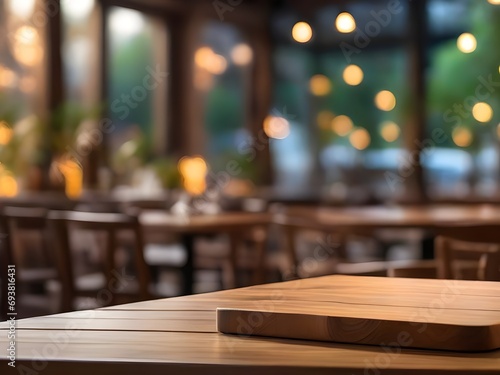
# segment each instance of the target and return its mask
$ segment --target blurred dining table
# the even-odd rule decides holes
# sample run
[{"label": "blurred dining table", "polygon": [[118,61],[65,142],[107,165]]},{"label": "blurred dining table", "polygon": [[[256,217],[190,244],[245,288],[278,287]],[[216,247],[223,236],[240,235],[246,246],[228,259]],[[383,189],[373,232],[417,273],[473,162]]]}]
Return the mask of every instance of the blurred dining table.
[{"label": "blurred dining table", "polygon": [[[168,232],[176,234],[180,236],[184,247],[187,253],[187,258],[183,270],[184,282],[183,293],[188,295],[193,293],[194,270],[194,247],[196,238],[205,235],[215,235],[220,234],[227,235],[230,241],[229,264],[231,268],[233,282],[235,284],[237,268],[238,247],[245,233],[256,227],[266,227],[271,221],[271,217],[269,213],[265,212],[224,212],[211,215],[206,214],[194,215],[176,215],[164,210],[146,210],[141,213],[139,218],[141,225],[149,230],[156,230]],[[265,256],[265,254],[260,254],[260,256]]]},{"label": "blurred dining table", "polygon": [[288,239],[288,255],[293,265],[297,262],[293,242],[293,234],[296,230],[307,229],[317,230],[325,233],[332,232],[343,235],[362,235],[373,236],[377,231],[384,230],[420,229],[424,231],[424,236],[422,242],[422,259],[433,259],[433,243],[434,231],[443,225],[462,224],[500,224],[500,205],[488,204],[467,205],[453,204],[428,204],[415,206],[411,205],[389,205],[346,207],[328,207],[296,206],[284,207],[273,215],[273,222],[285,228]]},{"label": "blurred dining table", "polygon": [[492,224],[500,224],[500,205],[480,204],[482,205],[431,205],[409,206],[370,206],[334,208],[326,207],[289,207],[273,216],[273,222],[288,226],[299,226],[314,229],[329,230],[334,229],[339,232],[359,234],[360,233],[368,233],[381,229],[394,229],[415,228],[431,230],[441,225],[463,223]]},{"label": "blurred dining table", "polygon": [[[480,307],[470,302],[481,298],[490,300],[493,311],[498,305],[495,298],[500,291],[498,283],[437,280],[424,280],[338,276],[319,278],[255,286],[247,288],[158,300],[21,320],[17,322],[15,345],[16,369],[8,367],[7,350],[0,354],[1,373],[66,375],[101,374],[116,375],[155,374],[220,375],[228,374],[347,375],[438,375],[491,375],[500,373],[500,351],[469,353],[452,351],[411,349],[398,346],[400,335],[399,331],[387,330],[379,345],[374,346],[305,340],[251,336],[252,331],[266,323],[266,315],[255,314],[252,319],[242,321],[242,334],[228,335],[217,333],[216,308],[232,308],[269,311],[288,309],[321,313],[319,299],[327,293],[330,303],[328,314],[346,314],[413,319],[417,323],[404,340],[426,337],[428,331],[420,332],[420,325],[443,320],[435,301],[463,306],[457,312],[458,316],[477,317],[484,315]],[[9,323],[0,323],[0,346],[8,348]],[[352,328],[368,330],[366,334],[352,338],[369,336],[370,326],[358,326]],[[420,310],[414,307],[421,304],[427,307]],[[413,299],[408,293],[416,294]]]}]

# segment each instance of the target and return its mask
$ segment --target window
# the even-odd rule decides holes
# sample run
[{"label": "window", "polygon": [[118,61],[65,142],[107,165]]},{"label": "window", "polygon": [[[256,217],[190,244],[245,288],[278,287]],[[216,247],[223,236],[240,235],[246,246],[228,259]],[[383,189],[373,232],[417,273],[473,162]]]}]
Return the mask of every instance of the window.
[{"label": "window", "polygon": [[279,186],[285,188],[292,185],[301,189],[322,185],[327,187],[334,195],[358,188],[381,199],[394,194],[385,178],[385,172],[396,170],[399,162],[405,154],[402,134],[408,121],[409,65],[406,48],[408,7],[404,1],[395,10],[387,4],[359,1],[342,8],[338,6],[327,6],[310,15],[308,23],[302,20],[303,12],[288,8],[278,9],[273,20],[273,32],[277,47],[274,54],[275,87],[273,111],[270,115],[271,127],[271,148]]},{"label": "window", "polygon": [[201,29],[201,40],[195,54],[195,63],[194,86],[201,95],[202,107],[202,119],[204,126],[205,140],[205,155],[213,172],[222,171],[230,160],[237,160],[242,170],[242,175],[237,177],[251,177],[253,166],[245,162],[238,152],[240,144],[248,137],[247,122],[248,98],[251,88],[250,75],[253,58],[253,51],[251,47],[242,36],[236,27],[218,22],[209,22]]},{"label": "window", "polygon": [[[430,193],[436,196],[453,196],[460,197],[471,194],[482,196],[490,196],[496,193],[499,175],[498,126],[500,119],[500,94],[496,83],[500,80],[500,53],[497,47],[500,42],[500,6],[484,1],[455,1],[433,0],[428,2],[428,11],[430,16],[429,37],[430,66],[427,73],[428,87],[428,95],[427,99],[428,115],[427,134],[434,147],[424,154],[424,163]],[[432,130],[443,128],[443,136],[440,140],[432,139]]]},{"label": "window", "polygon": [[111,135],[110,140],[111,151],[115,151],[128,141],[140,139],[143,143],[141,151],[153,150],[157,153],[161,153],[167,141],[166,136],[166,116],[168,77],[166,62],[168,46],[168,39],[164,24],[153,17],[148,16],[138,11],[119,7],[112,7],[107,16],[108,57],[108,82],[107,89],[109,114],[116,128]]}]

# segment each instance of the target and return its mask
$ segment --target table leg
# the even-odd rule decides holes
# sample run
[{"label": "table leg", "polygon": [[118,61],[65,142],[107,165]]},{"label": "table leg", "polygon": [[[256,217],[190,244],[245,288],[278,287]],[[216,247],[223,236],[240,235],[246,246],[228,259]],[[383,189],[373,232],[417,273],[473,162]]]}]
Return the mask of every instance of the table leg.
[{"label": "table leg", "polygon": [[194,245],[195,235],[191,234],[184,234],[182,237],[182,242],[184,247],[186,251],[187,257],[185,265],[182,269],[183,277],[183,295],[189,295],[193,294],[194,272]]},{"label": "table leg", "polygon": [[429,235],[428,235],[422,239],[422,259],[426,260],[435,258],[434,253],[434,237]]},{"label": "table leg", "polygon": [[237,232],[229,233],[230,247],[229,260],[229,264],[230,270],[227,279],[225,283],[225,288],[230,289],[235,288],[237,283],[237,271],[238,267],[237,263],[238,255],[238,248],[241,242],[242,233]]}]

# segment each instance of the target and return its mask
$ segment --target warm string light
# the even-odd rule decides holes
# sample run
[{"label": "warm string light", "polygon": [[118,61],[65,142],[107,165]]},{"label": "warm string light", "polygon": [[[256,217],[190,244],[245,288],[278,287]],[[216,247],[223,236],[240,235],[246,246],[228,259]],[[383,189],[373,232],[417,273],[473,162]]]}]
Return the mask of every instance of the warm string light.
[{"label": "warm string light", "polygon": [[356,23],[354,18],[351,14],[347,12],[343,12],[338,15],[335,22],[335,25],[338,31],[342,33],[349,33],[353,32],[356,28]]},{"label": "warm string light", "polygon": [[310,41],[313,35],[312,29],[310,25],[308,23],[304,22],[298,22],[293,26],[292,31],[292,36],[295,41],[299,43],[306,43]]},{"label": "warm string light", "polygon": [[231,53],[231,57],[234,63],[235,64],[239,66],[243,66],[247,65],[251,63],[253,58],[253,52],[251,48],[251,47],[246,44],[238,44],[232,49]]},{"label": "warm string light", "polygon": [[326,76],[319,74],[316,75],[312,77],[311,76],[309,87],[310,85],[310,91],[313,95],[318,96],[324,96],[328,95],[331,91],[332,89],[332,85],[330,80]]},{"label": "warm string light", "polygon": [[227,61],[224,57],[220,55],[215,53],[210,47],[205,46],[198,49],[195,54],[195,62],[198,67],[205,70],[210,73],[215,75],[219,75],[223,74],[226,70],[228,65]]},{"label": "warm string light", "polygon": [[331,127],[334,132],[340,136],[345,136],[349,134],[352,130],[354,126],[352,121],[351,118],[345,115],[339,115],[334,118],[331,123]]},{"label": "warm string light", "polygon": [[395,122],[391,121],[386,121],[381,124],[381,128],[380,132],[382,137],[386,142],[390,143],[395,141],[399,138],[400,134],[400,128]]},{"label": "warm string light", "polygon": [[288,120],[283,117],[270,115],[265,118],[263,125],[264,133],[270,138],[277,139],[285,139],[290,133],[290,125]]},{"label": "warm string light", "polygon": [[359,66],[355,65],[349,65],[344,69],[343,74],[343,78],[344,80],[348,85],[355,86],[359,85],[363,81],[364,75],[363,71]]},{"label": "warm string light", "polygon": [[468,147],[472,143],[473,137],[472,133],[471,132],[468,128],[461,126],[457,126],[452,132],[452,138],[455,144],[460,147]]},{"label": "warm string light", "polygon": [[460,51],[464,53],[471,53],[475,51],[477,46],[477,41],[474,35],[473,35],[469,33],[463,33],[458,37],[457,41],[457,45]]},{"label": "warm string light", "polygon": [[484,102],[479,102],[474,105],[472,109],[472,113],[474,118],[479,122],[486,123],[490,121],[493,117],[493,111],[492,107],[488,104]]},{"label": "warm string light", "polygon": [[362,128],[357,128],[350,134],[349,139],[350,142],[353,147],[361,151],[365,149],[369,146],[371,142],[371,138],[369,133],[366,129]]},{"label": "warm string light", "polygon": [[375,98],[375,103],[378,109],[379,109],[383,111],[390,111],[394,109],[396,105],[396,99],[393,93],[387,90],[383,90],[378,93]]}]

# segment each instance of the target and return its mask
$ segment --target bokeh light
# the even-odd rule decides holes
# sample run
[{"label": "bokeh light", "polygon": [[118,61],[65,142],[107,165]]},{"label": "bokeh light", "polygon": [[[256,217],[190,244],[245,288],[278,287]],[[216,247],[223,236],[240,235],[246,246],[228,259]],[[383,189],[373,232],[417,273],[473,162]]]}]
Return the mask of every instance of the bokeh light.
[{"label": "bokeh light", "polygon": [[183,185],[185,190],[190,194],[195,195],[199,195],[205,192],[206,188],[206,176],[208,171],[208,167],[204,159],[200,156],[193,157],[184,157],[179,161],[178,166],[179,171],[183,179]]},{"label": "bokeh light", "polygon": [[353,131],[349,137],[350,142],[353,147],[360,151],[365,149],[369,146],[371,142],[371,138],[369,133],[366,129],[362,128],[358,128]]},{"label": "bokeh light", "polygon": [[343,12],[338,15],[335,22],[336,27],[339,32],[344,33],[349,33],[355,30],[356,28],[356,23],[354,18],[351,14],[347,12]]},{"label": "bokeh light", "polygon": [[334,118],[331,123],[331,127],[332,131],[333,131],[340,136],[345,136],[349,134],[352,130],[353,128],[353,122],[350,117],[349,117],[345,115],[339,115]]},{"label": "bokeh light", "polygon": [[268,115],[265,120],[264,119],[263,128],[265,133],[269,138],[278,139],[283,139],[287,137],[290,133],[290,125],[287,119],[279,116]]},{"label": "bokeh light", "polygon": [[383,90],[378,93],[375,98],[375,103],[378,109],[385,111],[390,111],[394,109],[396,105],[396,99],[393,93],[387,90]]},{"label": "bokeh light", "polygon": [[145,24],[145,17],[138,11],[130,9],[122,8],[118,8],[113,10],[110,14],[109,23],[115,37],[122,40],[126,40],[136,36],[140,33],[143,28]]},{"label": "bokeh light", "polygon": [[71,0],[61,0],[61,7],[64,14],[73,20],[78,21],[85,20],[89,16],[93,9],[95,5],[95,0],[77,0],[79,1]]},{"label": "bokeh light", "polygon": [[231,53],[231,57],[233,61],[236,65],[243,66],[250,64],[253,58],[253,52],[251,48],[246,44],[238,44],[232,49]]},{"label": "bokeh light", "polygon": [[480,102],[475,104],[472,110],[473,117],[478,121],[484,123],[491,121],[491,120],[493,116],[493,111],[492,107],[488,104],[483,102]]},{"label": "bokeh light", "polygon": [[331,92],[332,88],[332,86],[331,82],[326,76],[320,74],[313,76],[310,80],[310,91],[313,95],[318,96],[323,96],[327,95]]},{"label": "bokeh light", "polygon": [[81,165],[77,162],[67,157],[66,159],[58,163],[57,167],[60,172],[64,177],[65,181],[65,193],[68,198],[77,198],[81,196],[83,189],[83,171]]},{"label": "bokeh light", "polygon": [[325,130],[330,128],[331,121],[332,121],[335,116],[334,115],[331,111],[327,110],[323,110],[318,113],[317,118],[317,123],[320,128]]},{"label": "bokeh light", "polygon": [[471,131],[467,128],[461,126],[457,126],[452,132],[452,137],[453,141],[457,146],[462,147],[468,147],[472,143],[473,137]]},{"label": "bokeh light", "polygon": [[1,121],[0,124],[0,145],[3,146],[7,145],[10,141],[12,139],[13,131],[5,121]]},{"label": "bokeh light", "polygon": [[358,66],[356,65],[349,65],[344,69],[343,74],[343,78],[344,80],[348,85],[355,86],[359,85],[363,80],[364,76],[363,70]]},{"label": "bokeh light", "polygon": [[313,34],[311,26],[308,23],[304,22],[298,22],[293,26],[292,31],[292,36],[294,40],[300,43],[306,43],[311,40]]},{"label": "bokeh light", "polygon": [[36,0],[9,0],[8,4],[10,12],[16,16],[23,19],[27,19],[31,17],[34,11]]},{"label": "bokeh light", "polygon": [[43,51],[41,47],[41,39],[39,33],[34,27],[28,26],[21,26],[15,31],[13,39],[13,54],[17,61],[22,64],[29,67],[35,66],[43,59]]},{"label": "bokeh light", "polygon": [[400,128],[395,122],[391,121],[386,121],[381,124],[381,127],[380,132],[382,137],[385,141],[390,143],[395,141],[399,138],[400,134]]},{"label": "bokeh light", "polygon": [[3,87],[8,88],[12,88],[16,86],[18,79],[18,78],[17,74],[13,71],[9,69],[2,66],[0,66],[0,86]]},{"label": "bokeh light", "polygon": [[219,75],[223,74],[227,68],[227,60],[222,56],[215,53],[210,47],[205,46],[199,48],[195,53],[195,62],[197,66],[207,71],[212,74]]},{"label": "bokeh light", "polygon": [[488,0],[489,3],[495,5],[500,5],[500,0]]},{"label": "bokeh light", "polygon": [[457,45],[460,51],[464,53],[471,53],[475,51],[477,46],[477,41],[473,34],[467,33],[463,33],[458,37],[457,41]]},{"label": "bokeh light", "polygon": [[0,197],[15,197],[18,193],[18,184],[15,178],[11,172],[6,170],[0,162]]}]

